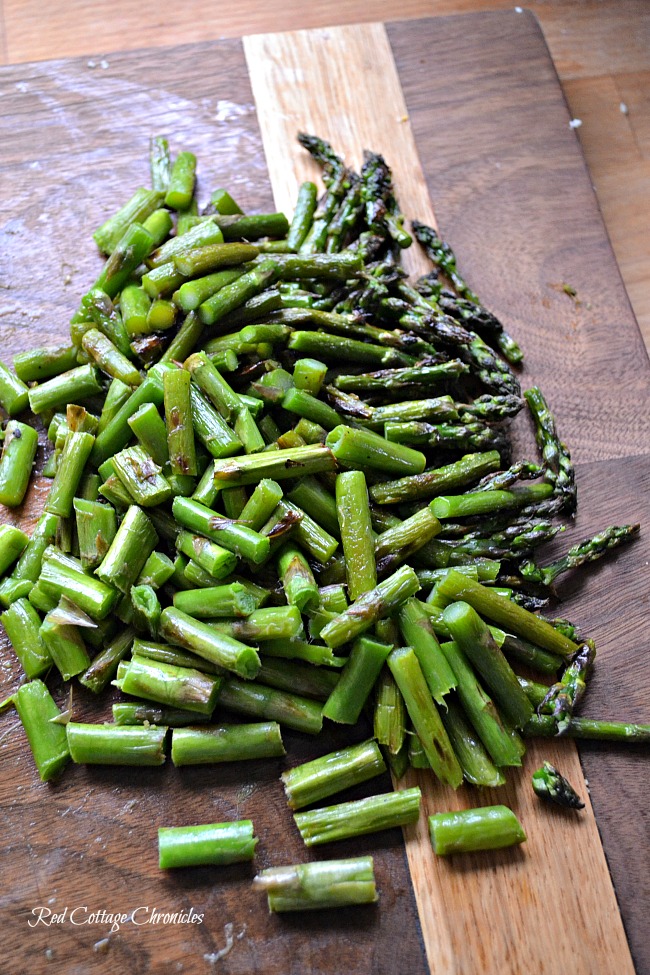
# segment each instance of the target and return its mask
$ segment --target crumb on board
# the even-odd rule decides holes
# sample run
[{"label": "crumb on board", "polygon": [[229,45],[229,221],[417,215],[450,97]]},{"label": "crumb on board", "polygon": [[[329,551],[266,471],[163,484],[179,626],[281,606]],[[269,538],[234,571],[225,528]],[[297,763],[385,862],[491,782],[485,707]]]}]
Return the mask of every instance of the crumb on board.
[{"label": "crumb on board", "polygon": [[569,126],[572,130],[573,129],[579,128],[582,124],[582,120],[577,118],[572,118],[569,122]]}]

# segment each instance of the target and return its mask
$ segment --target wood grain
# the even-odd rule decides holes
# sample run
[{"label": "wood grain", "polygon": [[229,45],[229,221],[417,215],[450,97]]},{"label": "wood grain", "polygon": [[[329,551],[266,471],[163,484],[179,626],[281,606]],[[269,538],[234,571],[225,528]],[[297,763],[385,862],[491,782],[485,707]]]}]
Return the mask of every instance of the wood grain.
[{"label": "wood grain", "polygon": [[[404,162],[394,169],[397,194],[405,213],[418,214],[423,221],[435,221],[422,170],[409,162],[418,158],[398,76],[385,30],[380,23],[362,26],[326,28],[304,32],[259,35],[244,38],[244,48],[276,205],[291,212],[298,187],[304,179],[318,179],[318,168],[296,141],[296,132],[317,133],[335,145],[338,151],[357,169],[362,165],[364,148],[383,153],[388,158],[397,157]],[[404,263],[411,274],[421,274],[428,270],[428,261],[418,249],[404,252]],[[330,51],[347,68],[343,71],[332,71],[329,59]],[[381,112],[368,111],[369,104],[382,104]]]}]

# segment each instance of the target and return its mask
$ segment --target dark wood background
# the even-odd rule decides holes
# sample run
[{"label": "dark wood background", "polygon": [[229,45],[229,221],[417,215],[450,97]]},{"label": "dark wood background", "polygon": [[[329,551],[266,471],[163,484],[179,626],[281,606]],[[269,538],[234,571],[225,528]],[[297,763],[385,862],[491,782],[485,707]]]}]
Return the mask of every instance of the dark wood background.
[{"label": "dark wood background", "polygon": [[[648,520],[648,362],[616,268],[548,54],[532,20],[503,14],[389,25],[389,34],[436,214],[467,275],[488,305],[504,318],[527,352],[526,376],[543,386],[578,464],[581,507],[571,541],[614,521]],[[230,923],[235,946],[213,969],[233,975],[250,972],[418,973],[427,970],[399,832],[330,850],[332,856],[371,850],[375,854],[382,906],[320,918],[268,918],[263,897],[250,890],[250,868],[159,874],[155,837],[158,826],[251,816],[261,840],[255,867],[304,859],[277,780],[284,761],[234,768],[123,770],[74,768],[55,787],[37,783],[19,724],[10,713],[0,725],[1,807],[3,822],[3,973],[23,972],[28,950],[30,971],[104,973],[121,966],[136,974],[211,971],[208,957],[225,946]],[[251,210],[272,206],[253,103],[240,43],[223,42],[108,56],[106,67],[80,59],[4,68],[0,74],[2,151],[0,158],[0,355],[4,359],[31,345],[66,337],[69,317],[99,267],[89,234],[106,215],[147,178],[148,136],[164,131],[174,145],[197,152],[205,190],[224,184]],[[597,638],[601,656],[584,713],[647,721],[648,546],[644,538],[594,573],[569,582],[566,610]],[[583,747],[582,758],[638,973],[650,973],[650,953],[644,931],[649,907],[648,748]],[[203,925],[124,927],[105,942],[108,925],[27,929],[28,912],[37,905],[128,912],[143,904],[153,909],[206,912]],[[42,505],[44,485],[35,483],[21,516],[32,519]],[[292,762],[315,751],[315,743],[288,734]],[[5,646],[3,691],[12,689],[19,674]],[[79,705],[101,718],[109,716],[108,701],[98,710],[79,693]],[[577,288],[578,303],[563,293],[563,282]]]}]

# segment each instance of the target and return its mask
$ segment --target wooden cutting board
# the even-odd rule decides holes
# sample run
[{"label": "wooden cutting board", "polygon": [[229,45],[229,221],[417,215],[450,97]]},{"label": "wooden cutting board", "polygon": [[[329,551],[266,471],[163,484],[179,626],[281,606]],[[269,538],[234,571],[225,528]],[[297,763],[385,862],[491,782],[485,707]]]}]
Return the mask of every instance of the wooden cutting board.
[{"label": "wooden cutting board", "polygon": [[[0,318],[1,356],[66,336],[69,317],[97,271],[90,233],[138,185],[146,183],[148,136],[164,132],[174,147],[196,151],[204,193],[223,184],[249,209],[291,208],[297,183],[314,171],[293,138],[298,129],[318,131],[355,162],[365,146],[384,152],[393,167],[403,208],[411,216],[438,221],[473,286],[521,342],[527,355],[523,383],[542,385],[577,462],[581,505],[571,543],[608,523],[650,519],[649,364],[615,265],[552,64],[534,18],[515,12],[330,29],[12,67],[0,70],[1,137]],[[425,793],[422,821],[402,838],[399,830],[326,849],[316,858],[373,852],[381,898],[379,907],[313,916],[271,917],[249,881],[255,869],[309,858],[296,835],[277,779],[281,770],[343,740],[335,731],[323,743],[289,734],[287,762],[195,769],[71,769],[56,787],[37,782],[18,721],[10,713],[0,724],[0,808],[3,816],[2,973],[173,973],[409,973],[622,973],[634,971],[626,932],[638,974],[650,972],[645,920],[649,907],[648,749],[626,749],[558,742],[532,746],[524,768],[501,791],[449,793],[424,775],[413,776]],[[587,576],[568,581],[563,611],[597,639],[600,657],[584,714],[646,721],[649,679],[644,622],[648,618],[648,546],[644,538]],[[523,818],[529,839],[521,850],[436,863],[426,836],[426,812],[504,800]],[[159,873],[156,852],[157,827],[252,817],[260,840],[255,867]],[[533,801],[528,775],[546,757],[560,766],[588,800],[580,815],[550,811]],[[29,523],[40,512],[47,484],[36,482],[22,512],[3,512],[7,521]],[[111,709],[78,693],[75,706],[81,715],[108,719]],[[3,692],[15,686],[19,671],[3,649]],[[60,923],[36,924],[35,910],[64,914]],[[201,924],[164,918],[193,911]],[[115,931],[102,913],[127,915]],[[577,289],[575,301],[563,291],[563,283]],[[530,444],[525,423],[517,435]],[[590,804],[580,763],[590,783]]]}]

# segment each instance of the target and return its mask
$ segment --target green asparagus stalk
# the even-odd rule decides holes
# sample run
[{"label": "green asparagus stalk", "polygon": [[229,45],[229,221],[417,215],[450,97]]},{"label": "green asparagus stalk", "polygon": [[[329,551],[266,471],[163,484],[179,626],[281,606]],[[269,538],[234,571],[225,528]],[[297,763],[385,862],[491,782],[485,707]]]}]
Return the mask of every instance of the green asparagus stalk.
[{"label": "green asparagus stalk", "polygon": [[285,754],[279,725],[274,720],[252,724],[218,725],[205,728],[178,728],[173,730],[172,737],[171,758],[175,766],[239,761],[279,757]]},{"label": "green asparagus stalk", "polygon": [[452,748],[451,743],[429,691],[421,668],[412,647],[394,649],[388,657],[388,665],[403,697],[409,716],[429,763],[437,776],[441,781],[456,788],[462,783],[463,772]]},{"label": "green asparagus stalk", "polygon": [[167,428],[167,442],[172,473],[182,475],[197,475],[197,465],[194,438],[194,431],[191,415],[190,388],[191,378],[190,373],[185,370],[173,370],[165,373],[163,381],[165,416]]},{"label": "green asparagus stalk", "polygon": [[69,517],[73,509],[73,501],[96,438],[90,433],[70,431],[66,437],[65,444],[46,504],[46,510],[61,517]]},{"label": "green asparagus stalk", "polygon": [[298,813],[293,816],[305,845],[309,847],[360,836],[395,827],[411,824],[417,821],[420,809],[421,793],[419,787],[415,787],[395,792],[372,796],[364,799]]},{"label": "green asparagus stalk", "polygon": [[391,614],[405,601],[416,593],[420,588],[416,573],[408,566],[403,566],[387,579],[358,599],[344,612],[331,621],[323,630],[321,635],[326,644],[335,649],[363,634],[368,629],[379,619]]},{"label": "green asparagus stalk", "polygon": [[[577,717],[570,717],[566,723],[562,733],[564,737],[577,739],[621,742],[642,743],[650,741],[650,724],[643,724]],[[532,737],[550,738],[558,735],[558,723],[554,715],[534,715],[523,730],[525,737]]]},{"label": "green asparagus stalk", "polygon": [[204,714],[211,714],[214,709],[221,680],[193,669],[167,664],[134,655],[126,665],[122,675],[115,683],[126,694],[160,703],[172,707]]},{"label": "green asparagus stalk", "polygon": [[609,551],[637,537],[640,530],[640,524],[611,526],[593,536],[570,548],[566,554],[545,567],[539,567],[530,562],[523,562],[520,567],[522,574],[527,580],[547,586],[552,586],[555,580],[560,574],[603,557]]},{"label": "green asparagus stalk", "polygon": [[495,766],[477,735],[465,717],[463,711],[451,695],[446,702],[446,708],[441,711],[442,720],[462,769],[465,781],[478,787],[494,788],[504,784],[506,780],[501,770]]},{"label": "green asparagus stalk", "polygon": [[386,748],[389,756],[397,756],[403,748],[406,736],[406,707],[400,691],[389,669],[384,667],[376,683],[376,693],[374,713],[374,734],[378,743]]},{"label": "green asparagus stalk", "polygon": [[359,784],[385,772],[386,767],[377,744],[371,740],[320,757],[285,771],[281,777],[289,807],[295,810],[312,804],[335,793]]},{"label": "green asparagus stalk", "polygon": [[319,667],[298,659],[290,661],[286,659],[275,659],[261,655],[261,666],[256,679],[261,684],[305,697],[324,702],[329,697],[339,678],[336,670],[326,667]]},{"label": "green asparagus stalk", "polygon": [[265,869],[255,877],[254,883],[267,892],[269,912],[281,912],[334,908],[360,904],[375,903],[378,899],[375,882],[372,856],[352,859],[323,861]]},{"label": "green asparagus stalk", "polygon": [[253,679],[258,672],[260,664],[259,657],[255,649],[224,633],[219,632],[216,628],[200,622],[173,607],[166,607],[162,613],[160,623],[160,633],[163,638],[174,645],[184,648],[211,662],[234,672],[247,679]]},{"label": "green asparagus stalk", "polygon": [[506,631],[514,633],[557,655],[565,658],[573,655],[577,651],[578,646],[541,618],[529,612],[510,600],[492,592],[486,587],[451,569],[439,585],[441,593],[446,597],[455,600],[463,600],[471,605],[477,612],[491,619]]},{"label": "green asparagus stalk", "polygon": [[211,721],[211,715],[201,715],[195,712],[163,706],[158,706],[144,702],[119,702],[112,705],[113,721],[119,725],[158,725],[172,728],[188,726]]},{"label": "green asparagus stalk", "polygon": [[68,680],[86,670],[90,664],[90,659],[79,627],[60,623],[55,619],[55,611],[47,614],[40,627],[39,633],[43,643],[47,649],[51,658],[64,680]]},{"label": "green asparagus stalk", "polygon": [[296,606],[302,613],[315,606],[319,603],[319,593],[317,584],[307,561],[298,548],[288,543],[282,547],[277,559],[278,573],[284,589],[288,604]]},{"label": "green asparagus stalk", "polygon": [[73,368],[77,365],[77,351],[75,347],[70,345],[35,348],[19,353],[14,357],[13,364],[16,375],[23,383],[36,382],[51,378]]},{"label": "green asparagus stalk", "polygon": [[429,816],[429,827],[432,844],[435,854],[443,856],[459,853],[498,849],[518,844],[527,840],[524,831],[512,810],[502,805],[498,805],[466,810],[443,812]]},{"label": "green asparagus stalk", "polygon": [[392,648],[390,644],[385,644],[362,635],[353,644],[350,655],[339,680],[323,708],[323,716],[339,723],[356,724],[363,708],[370,695],[381,670]]},{"label": "green asparagus stalk", "polygon": [[502,713],[515,727],[522,728],[533,714],[533,709],[509,664],[492,636],[488,627],[469,604],[461,601],[450,604],[444,611],[443,618],[449,628],[452,638],[468,658],[491,692]]},{"label": "green asparagus stalk", "polygon": [[7,610],[1,614],[0,618],[14,650],[28,679],[36,678],[45,674],[52,664],[52,658],[47,646],[44,642],[40,633],[41,620],[38,614],[30,602],[24,597],[13,601]]},{"label": "green asparagus stalk", "polygon": [[233,617],[247,617],[257,608],[257,601],[246,589],[242,584],[234,582],[225,585],[180,592],[175,593],[173,603],[175,608],[191,616],[206,618]]},{"label": "green asparagus stalk", "polygon": [[2,451],[0,458],[0,503],[10,507],[17,507],[22,503],[27,489],[38,444],[38,435],[32,427],[15,420],[10,420],[6,426]]},{"label": "green asparagus stalk", "polygon": [[320,445],[306,445],[306,446],[266,453],[243,456],[217,461],[214,468],[215,481],[223,487],[244,486],[257,483],[264,478],[276,480],[301,477],[310,474],[336,470],[336,460],[328,447]]},{"label": "green asparagus stalk", "polygon": [[370,490],[371,499],[380,504],[385,504],[425,499],[437,494],[475,482],[484,475],[499,468],[501,463],[498,451],[489,451],[484,453],[466,455],[458,461],[440,468],[386,482],[373,485]]},{"label": "green asparagus stalk", "polygon": [[128,592],[130,588],[136,581],[148,558],[156,547],[158,537],[153,525],[141,508],[133,505],[128,509],[102,562],[96,570],[96,575],[105,583],[124,593]]},{"label": "green asparagus stalk", "polygon": [[0,575],[4,575],[9,567],[14,563],[25,549],[29,541],[28,536],[20,529],[7,524],[2,524],[0,527]]},{"label": "green asparagus stalk", "polygon": [[80,683],[96,694],[100,694],[116,674],[119,664],[129,652],[134,641],[135,631],[130,627],[126,627],[109,642],[92,661],[86,671],[79,676]]},{"label": "green asparagus stalk", "polygon": [[223,683],[218,696],[218,704],[234,712],[267,721],[276,721],[281,725],[309,734],[318,734],[322,728],[322,706],[316,701],[302,696],[248,681],[243,681],[229,678]]},{"label": "green asparagus stalk", "polygon": [[165,762],[164,743],[168,728],[154,726],[148,727],[89,724],[70,722],[66,725],[67,741],[73,762],[80,764],[126,765],[138,766],[161,765]]},{"label": "green asparagus stalk", "polygon": [[537,444],[541,451],[546,470],[545,477],[552,483],[557,494],[561,497],[564,511],[569,515],[575,514],[577,500],[575,480],[575,473],[567,446],[559,439],[554,418],[542,393],[536,386],[523,393],[535,423]]},{"label": "green asparagus stalk", "polygon": [[13,702],[25,731],[39,775],[42,781],[46,782],[58,777],[70,758],[65,726],[54,721],[62,715],[45,685],[41,680],[32,680],[18,688],[12,697]]},{"label": "green asparagus stalk", "polygon": [[558,734],[562,734],[567,722],[571,718],[574,709],[583,697],[586,690],[586,681],[595,658],[595,647],[591,641],[586,641],[579,649],[565,669],[560,678],[549,690],[539,708],[541,712],[549,711],[558,722]]},{"label": "green asparagus stalk", "polygon": [[402,605],[398,614],[399,626],[405,645],[412,647],[434,701],[441,706],[446,706],[446,696],[456,685],[456,679],[441,649],[426,611],[419,600],[411,598]]},{"label": "green asparagus stalk", "polygon": [[373,536],[365,476],[362,471],[348,471],[338,475],[336,481],[336,507],[341,538],[345,559],[348,590],[351,599],[355,600],[376,587],[377,579]]},{"label": "green asparagus stalk", "polygon": [[441,647],[456,677],[458,696],[464,711],[496,766],[519,766],[525,748],[518,735],[506,728],[493,701],[481,686],[462,650],[453,642],[442,643]]},{"label": "green asparagus stalk", "polygon": [[242,558],[249,560],[255,564],[259,564],[267,558],[270,552],[270,544],[267,538],[244,525],[218,515],[214,511],[191,499],[177,497],[174,500],[172,508],[175,519],[187,530],[203,535]]}]

